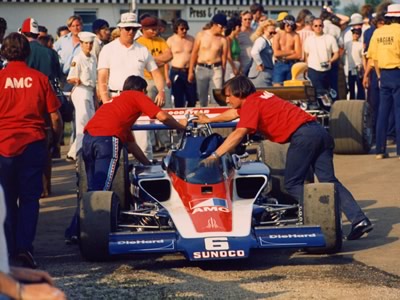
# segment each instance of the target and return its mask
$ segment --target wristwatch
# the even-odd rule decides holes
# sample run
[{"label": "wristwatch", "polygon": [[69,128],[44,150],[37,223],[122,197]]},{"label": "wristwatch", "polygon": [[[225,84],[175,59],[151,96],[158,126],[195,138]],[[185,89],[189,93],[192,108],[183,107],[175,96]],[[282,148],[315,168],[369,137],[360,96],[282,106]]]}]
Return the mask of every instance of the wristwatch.
[{"label": "wristwatch", "polygon": [[217,159],[221,157],[214,151],[211,155],[212,156]]}]

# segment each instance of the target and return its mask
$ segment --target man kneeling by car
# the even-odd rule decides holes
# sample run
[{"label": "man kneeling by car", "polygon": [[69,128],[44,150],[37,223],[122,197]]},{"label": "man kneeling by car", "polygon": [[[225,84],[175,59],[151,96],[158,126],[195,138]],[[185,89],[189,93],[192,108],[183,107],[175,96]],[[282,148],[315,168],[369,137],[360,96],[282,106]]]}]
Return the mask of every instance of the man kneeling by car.
[{"label": "man kneeling by car", "polygon": [[333,157],[334,141],[325,128],[317,122],[316,118],[291,103],[280,98],[269,92],[257,92],[254,86],[249,79],[243,76],[237,76],[225,83],[223,90],[226,101],[232,108],[213,118],[209,118],[202,113],[196,114],[199,118],[197,122],[204,123],[230,121],[240,117],[236,130],[229,135],[221,146],[211,155],[202,162],[207,166],[215,162],[218,158],[236,147],[246,135],[259,131],[270,141],[283,144],[290,142],[286,158],[285,179],[285,189],[301,204],[303,199],[304,183],[308,170],[312,167],[319,181],[323,182],[334,183],[341,205],[341,209],[352,224],[352,229],[346,239],[355,240],[373,229],[373,225],[363,212],[351,194],[340,182],[335,176],[334,172]]}]

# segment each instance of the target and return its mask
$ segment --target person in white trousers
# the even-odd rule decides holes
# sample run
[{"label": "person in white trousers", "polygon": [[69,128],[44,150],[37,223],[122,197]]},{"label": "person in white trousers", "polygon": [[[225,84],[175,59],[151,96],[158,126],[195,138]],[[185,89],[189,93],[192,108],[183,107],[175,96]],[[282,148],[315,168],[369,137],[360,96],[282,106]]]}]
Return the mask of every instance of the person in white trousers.
[{"label": "person in white trousers", "polygon": [[84,128],[95,112],[94,95],[97,77],[97,59],[91,52],[96,35],[90,32],[80,32],[78,35],[80,42],[81,52],[73,59],[67,79],[69,83],[74,85],[71,94],[71,99],[75,108],[76,138],[71,146],[67,155],[67,160],[76,160],[77,154],[82,146],[83,134]]}]

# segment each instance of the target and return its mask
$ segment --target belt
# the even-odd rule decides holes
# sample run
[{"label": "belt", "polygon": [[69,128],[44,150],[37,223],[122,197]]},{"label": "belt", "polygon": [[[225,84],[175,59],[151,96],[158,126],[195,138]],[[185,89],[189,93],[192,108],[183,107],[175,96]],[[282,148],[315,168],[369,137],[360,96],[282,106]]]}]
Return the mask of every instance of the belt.
[{"label": "belt", "polygon": [[110,89],[108,90],[112,93],[118,93],[118,94],[122,92],[121,90],[114,90]]},{"label": "belt", "polygon": [[187,73],[189,70],[189,68],[179,68],[171,66],[171,70],[179,72],[179,71]]},{"label": "belt", "polygon": [[299,60],[291,60],[281,59],[277,59],[276,61],[281,63],[288,64],[299,62]]},{"label": "belt", "polygon": [[204,67],[209,69],[213,69],[211,68],[222,66],[222,63],[220,62],[218,62],[213,64],[197,63],[198,66]]}]

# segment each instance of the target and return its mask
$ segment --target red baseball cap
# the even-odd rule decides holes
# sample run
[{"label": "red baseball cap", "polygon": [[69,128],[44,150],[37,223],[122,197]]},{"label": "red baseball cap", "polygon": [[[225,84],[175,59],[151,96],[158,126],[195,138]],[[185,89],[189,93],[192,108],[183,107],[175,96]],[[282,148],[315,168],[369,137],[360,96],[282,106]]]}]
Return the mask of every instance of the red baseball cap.
[{"label": "red baseball cap", "polygon": [[27,18],[23,23],[20,31],[22,32],[20,33],[30,33],[39,34],[39,28],[38,24],[36,20],[32,18]]}]

